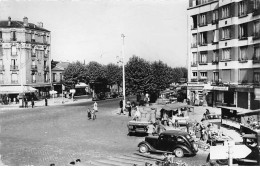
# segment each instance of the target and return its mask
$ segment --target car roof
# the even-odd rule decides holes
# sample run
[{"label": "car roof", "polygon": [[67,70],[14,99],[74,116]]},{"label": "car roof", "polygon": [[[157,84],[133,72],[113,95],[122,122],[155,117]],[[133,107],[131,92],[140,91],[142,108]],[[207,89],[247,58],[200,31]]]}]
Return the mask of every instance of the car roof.
[{"label": "car roof", "polygon": [[167,130],[163,132],[160,134],[169,135],[180,135],[184,136],[188,135],[188,133],[184,131],[180,130]]}]

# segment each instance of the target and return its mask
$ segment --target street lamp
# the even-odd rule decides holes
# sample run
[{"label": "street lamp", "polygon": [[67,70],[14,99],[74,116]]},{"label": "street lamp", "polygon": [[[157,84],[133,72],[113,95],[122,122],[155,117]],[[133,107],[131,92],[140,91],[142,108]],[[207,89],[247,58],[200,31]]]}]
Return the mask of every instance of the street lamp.
[{"label": "street lamp", "polygon": [[122,61],[123,75],[123,110],[125,107],[125,74],[124,59],[124,41],[125,35],[123,34],[121,34],[122,40]]}]

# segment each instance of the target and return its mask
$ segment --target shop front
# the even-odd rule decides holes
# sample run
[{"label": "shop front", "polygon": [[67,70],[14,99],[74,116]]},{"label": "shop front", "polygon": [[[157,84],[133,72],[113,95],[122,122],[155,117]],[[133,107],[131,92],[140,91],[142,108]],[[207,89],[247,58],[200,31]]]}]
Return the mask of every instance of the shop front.
[{"label": "shop front", "polygon": [[196,105],[196,106],[204,104],[203,103],[203,94],[204,84],[188,84],[187,89],[187,97],[190,101],[191,105]]}]

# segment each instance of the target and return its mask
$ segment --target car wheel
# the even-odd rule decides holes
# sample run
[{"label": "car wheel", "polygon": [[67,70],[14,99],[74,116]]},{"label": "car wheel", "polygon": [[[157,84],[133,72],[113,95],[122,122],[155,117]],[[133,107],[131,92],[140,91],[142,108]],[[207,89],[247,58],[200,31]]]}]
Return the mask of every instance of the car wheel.
[{"label": "car wheel", "polygon": [[174,155],[175,153],[176,157],[182,158],[184,155],[184,153],[182,149],[181,148],[177,148],[174,150]]},{"label": "car wheel", "polygon": [[139,152],[142,153],[147,153],[148,152],[148,148],[145,144],[141,144],[139,147]]},{"label": "car wheel", "polygon": [[228,163],[228,159],[219,159],[221,160],[216,160],[217,163],[221,165],[227,165]]}]

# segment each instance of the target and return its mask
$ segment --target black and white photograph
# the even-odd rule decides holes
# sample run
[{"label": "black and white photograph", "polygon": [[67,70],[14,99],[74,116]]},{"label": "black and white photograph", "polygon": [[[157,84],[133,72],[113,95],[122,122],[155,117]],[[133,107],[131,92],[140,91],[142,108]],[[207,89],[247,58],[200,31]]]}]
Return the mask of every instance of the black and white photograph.
[{"label": "black and white photograph", "polygon": [[260,166],[260,0],[0,0],[0,167],[19,166],[54,166],[65,167],[74,166],[97,167],[174,166],[190,167],[195,166]]}]

